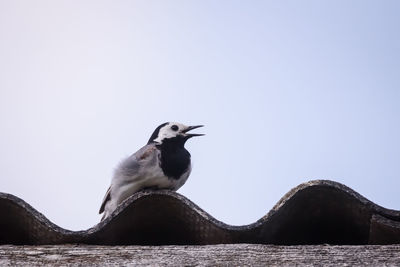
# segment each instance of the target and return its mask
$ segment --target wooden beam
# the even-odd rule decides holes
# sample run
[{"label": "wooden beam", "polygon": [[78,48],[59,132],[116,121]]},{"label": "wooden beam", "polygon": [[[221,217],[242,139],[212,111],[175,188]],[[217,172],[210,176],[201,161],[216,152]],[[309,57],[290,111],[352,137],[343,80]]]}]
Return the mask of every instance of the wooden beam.
[{"label": "wooden beam", "polygon": [[400,245],[331,246],[327,245],[305,246],[281,246],[250,244],[227,244],[223,245],[191,246],[107,246],[83,245],[22,246],[4,245],[0,246],[0,265],[19,266],[23,265],[38,266],[80,265],[84,266],[97,265],[108,266],[117,265],[121,266],[138,265],[155,265],[159,266],[168,265],[177,266],[206,265],[210,266],[221,265],[232,266],[255,265],[259,266],[284,265],[300,265],[339,266],[343,265],[354,266],[400,265]]}]

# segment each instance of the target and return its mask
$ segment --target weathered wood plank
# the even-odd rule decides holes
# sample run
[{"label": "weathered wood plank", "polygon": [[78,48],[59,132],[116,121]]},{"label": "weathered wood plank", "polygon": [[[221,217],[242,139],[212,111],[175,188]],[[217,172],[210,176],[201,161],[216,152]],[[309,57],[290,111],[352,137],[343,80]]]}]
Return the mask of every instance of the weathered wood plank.
[{"label": "weathered wood plank", "polygon": [[218,265],[233,266],[242,266],[247,265],[258,266],[262,265],[277,266],[298,264],[303,265],[337,266],[400,265],[400,245],[372,246],[331,246],[327,245],[309,246],[281,246],[250,244],[230,244],[226,245],[190,246],[106,246],[72,245],[36,246],[18,246],[6,245],[0,246],[0,266],[19,266],[23,265],[36,266],[63,266],[72,265],[93,266],[97,265],[110,266],[136,266],[141,265],[164,266],[191,266],[195,265],[212,266]]}]

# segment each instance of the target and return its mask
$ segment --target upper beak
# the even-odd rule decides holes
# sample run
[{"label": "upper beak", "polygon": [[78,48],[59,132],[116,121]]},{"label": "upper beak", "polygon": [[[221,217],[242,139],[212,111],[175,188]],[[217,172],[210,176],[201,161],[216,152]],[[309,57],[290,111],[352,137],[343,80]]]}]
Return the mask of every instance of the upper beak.
[{"label": "upper beak", "polygon": [[187,132],[197,128],[203,127],[205,125],[197,125],[195,126],[188,126],[186,129],[182,130],[182,133],[184,133],[186,137],[190,138],[196,136],[202,136],[205,134],[193,134],[187,133]]}]

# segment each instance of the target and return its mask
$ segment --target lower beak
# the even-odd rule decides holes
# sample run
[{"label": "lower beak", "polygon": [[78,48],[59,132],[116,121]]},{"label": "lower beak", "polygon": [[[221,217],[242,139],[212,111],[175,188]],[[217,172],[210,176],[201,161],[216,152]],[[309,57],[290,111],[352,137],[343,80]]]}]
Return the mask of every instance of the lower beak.
[{"label": "lower beak", "polygon": [[203,127],[205,125],[197,125],[195,126],[189,126],[184,130],[181,132],[188,138],[189,138],[197,136],[202,136],[205,134],[196,134],[192,133],[194,134],[187,133],[187,132],[197,128]]}]

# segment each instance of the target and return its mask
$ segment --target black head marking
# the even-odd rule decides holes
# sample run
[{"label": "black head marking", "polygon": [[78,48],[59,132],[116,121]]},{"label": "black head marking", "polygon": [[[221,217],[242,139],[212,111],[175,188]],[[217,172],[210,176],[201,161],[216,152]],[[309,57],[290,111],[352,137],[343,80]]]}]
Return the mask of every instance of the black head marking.
[{"label": "black head marking", "polygon": [[168,124],[168,122],[164,123],[157,127],[151,136],[147,144],[149,144],[153,142],[155,138],[156,139],[158,136],[159,132],[161,128]]}]

